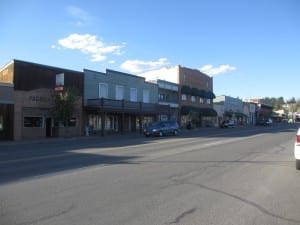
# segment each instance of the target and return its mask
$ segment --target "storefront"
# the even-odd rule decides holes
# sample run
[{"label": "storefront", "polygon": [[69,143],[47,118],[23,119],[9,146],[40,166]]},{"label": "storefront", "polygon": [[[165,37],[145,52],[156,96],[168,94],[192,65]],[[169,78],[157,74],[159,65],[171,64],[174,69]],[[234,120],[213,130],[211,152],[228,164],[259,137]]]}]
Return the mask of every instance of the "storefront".
[{"label": "storefront", "polygon": [[11,71],[11,69],[0,69],[0,140],[13,140],[13,122],[14,102],[14,98],[13,94],[14,92],[13,81],[13,77]]},{"label": "storefront", "polygon": [[[82,114],[83,72],[80,72],[17,60],[13,60],[0,69],[0,140],[11,140],[34,139],[56,136],[62,137],[77,136],[83,135]],[[55,90],[57,86],[57,77],[63,78],[59,91],[66,90],[72,88],[77,90],[76,97],[73,107],[71,116],[62,123],[55,121],[53,114]]]},{"label": "storefront", "polygon": [[79,105],[77,106],[73,116],[68,123],[67,127],[55,123],[52,115],[54,90],[48,89],[36,89],[38,90],[26,91],[16,91],[15,94],[14,121],[14,140],[29,139],[34,139],[57,136],[79,136],[82,134],[81,123],[81,119],[82,115],[81,110]]}]

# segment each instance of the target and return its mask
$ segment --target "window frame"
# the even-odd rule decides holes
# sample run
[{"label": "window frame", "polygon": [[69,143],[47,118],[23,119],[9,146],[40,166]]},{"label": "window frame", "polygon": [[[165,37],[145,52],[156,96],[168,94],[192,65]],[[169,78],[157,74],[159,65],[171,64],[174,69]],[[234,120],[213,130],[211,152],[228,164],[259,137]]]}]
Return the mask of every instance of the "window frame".
[{"label": "window frame", "polygon": [[[123,90],[125,90],[123,85],[116,85],[116,94],[115,99],[118,100],[123,100],[124,99],[124,95],[125,91]],[[118,91],[122,90],[121,91],[121,92]]]},{"label": "window frame", "polygon": [[[44,117],[42,116],[23,116],[23,128],[44,128]],[[31,119],[31,121],[30,121],[32,125],[33,126],[26,126],[25,123],[27,121],[24,121],[29,119]],[[33,121],[34,117],[36,119],[38,118],[42,121],[39,121],[40,126],[36,126],[36,121]]]},{"label": "window frame", "polygon": [[150,103],[150,90],[148,89],[143,89],[143,97],[142,102],[145,103]]},{"label": "window frame", "polygon": [[[108,98],[108,84],[106,83],[99,83],[99,88],[98,86],[99,91],[98,89],[99,98]],[[101,86],[105,86],[106,89],[104,95],[106,96],[102,96],[101,87]]]},{"label": "window frame", "polygon": [[196,101],[196,96],[191,96],[191,102],[195,103]]},{"label": "window frame", "polygon": [[[133,102],[137,102],[138,98],[137,94],[138,96],[138,89],[133,87],[134,88],[130,88],[130,101]],[[134,93],[136,94],[133,94]]]}]

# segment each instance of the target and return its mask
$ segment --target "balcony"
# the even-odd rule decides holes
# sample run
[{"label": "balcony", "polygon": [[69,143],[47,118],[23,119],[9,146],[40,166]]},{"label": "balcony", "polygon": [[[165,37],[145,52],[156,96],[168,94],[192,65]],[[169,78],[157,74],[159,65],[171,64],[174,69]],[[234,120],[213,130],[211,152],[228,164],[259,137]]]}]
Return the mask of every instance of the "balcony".
[{"label": "balcony", "polygon": [[143,114],[143,115],[150,114],[169,114],[170,105],[161,105],[153,103],[134,102],[130,101],[122,100],[118,100],[102,98],[97,98],[99,99],[88,99],[86,104],[85,107],[87,110],[98,110],[102,112],[122,113]]}]

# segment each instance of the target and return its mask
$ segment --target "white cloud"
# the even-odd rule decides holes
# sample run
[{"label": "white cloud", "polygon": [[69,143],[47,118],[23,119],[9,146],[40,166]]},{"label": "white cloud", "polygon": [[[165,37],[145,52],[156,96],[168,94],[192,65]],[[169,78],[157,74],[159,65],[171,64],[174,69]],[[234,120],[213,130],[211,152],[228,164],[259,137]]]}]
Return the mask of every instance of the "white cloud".
[{"label": "white cloud", "polygon": [[90,15],[84,10],[83,9],[76,6],[68,6],[66,10],[69,15],[76,20],[74,25],[81,26],[89,22],[90,20]]},{"label": "white cloud", "polygon": [[59,46],[55,45],[51,45],[51,48],[54,49],[61,50],[61,48]]},{"label": "white cloud", "polygon": [[125,43],[124,43],[117,45],[109,45],[105,43],[100,40],[98,40],[97,36],[89,34],[78,34],[74,33],[76,34],[70,34],[68,37],[58,40],[59,45],[65,48],[69,49],[78,50],[85,54],[87,54],[91,56],[91,61],[95,62],[98,61],[104,61],[107,57],[108,54],[121,55],[122,54],[121,50],[125,45]]},{"label": "white cloud", "polygon": [[228,65],[221,65],[218,67],[213,67],[213,65],[205,65],[199,69],[201,71],[211,76],[212,76],[236,70],[236,67]]},{"label": "white cloud", "polygon": [[160,58],[156,61],[151,61],[133,60],[127,60],[123,63],[121,64],[121,68],[128,71],[132,73],[139,73],[144,71],[153,70],[157,69],[166,65],[169,64],[168,60],[165,58]]}]

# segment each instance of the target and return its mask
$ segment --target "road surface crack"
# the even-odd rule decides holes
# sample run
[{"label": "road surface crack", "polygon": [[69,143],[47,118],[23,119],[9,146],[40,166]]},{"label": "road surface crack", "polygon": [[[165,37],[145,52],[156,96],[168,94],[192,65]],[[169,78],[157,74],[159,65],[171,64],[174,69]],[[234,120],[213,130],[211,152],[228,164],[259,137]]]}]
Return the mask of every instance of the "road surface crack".
[{"label": "road surface crack", "polygon": [[176,216],[175,220],[168,223],[169,225],[174,224],[179,224],[182,219],[189,215],[194,213],[195,212],[197,208],[193,208],[191,209],[186,211],[182,213],[177,217]]}]

